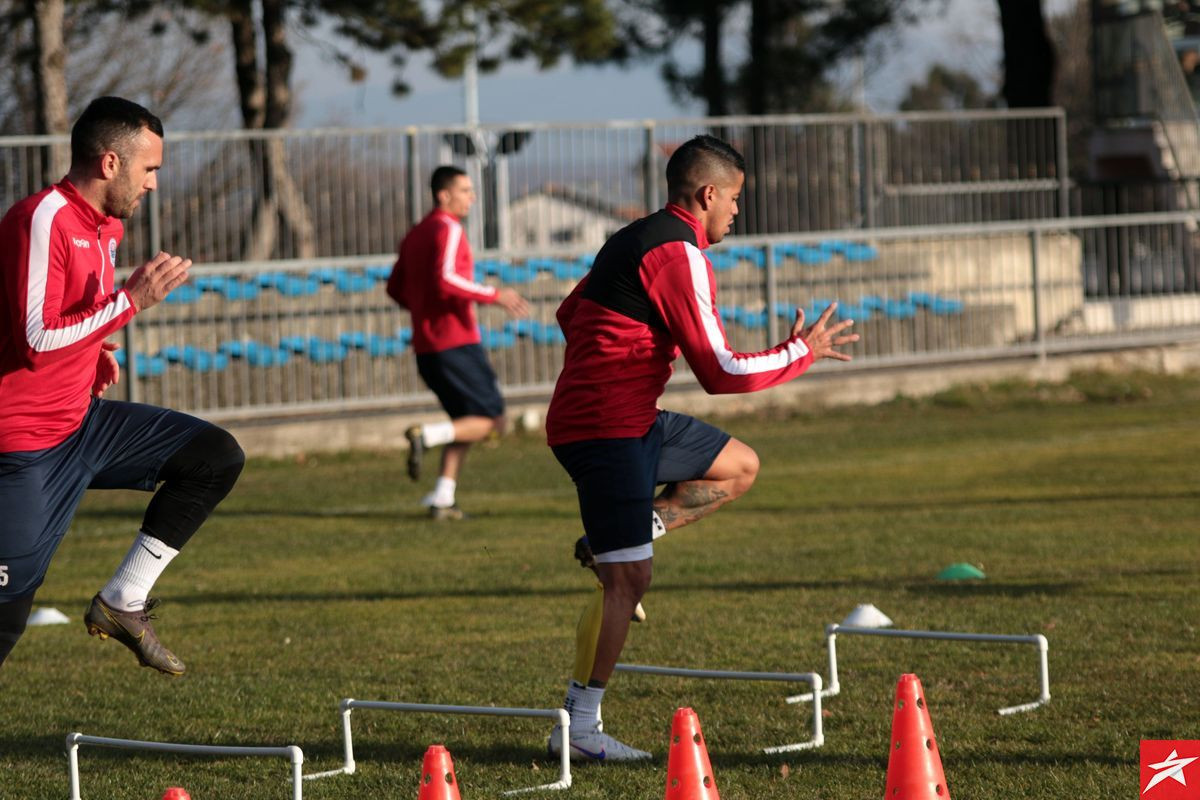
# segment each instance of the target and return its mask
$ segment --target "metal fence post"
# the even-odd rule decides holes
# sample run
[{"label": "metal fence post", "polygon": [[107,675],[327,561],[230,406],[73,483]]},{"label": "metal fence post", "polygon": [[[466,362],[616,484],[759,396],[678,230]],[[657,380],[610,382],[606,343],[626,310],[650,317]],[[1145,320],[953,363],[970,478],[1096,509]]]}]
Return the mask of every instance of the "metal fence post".
[{"label": "metal fence post", "polygon": [[775,312],[778,294],[774,243],[768,242],[764,249],[765,264],[764,277],[764,291],[766,302],[767,319],[766,330],[766,349],[771,348],[780,341],[777,321]]},{"label": "metal fence post", "polygon": [[1056,162],[1057,166],[1059,187],[1059,217],[1070,217],[1069,183],[1070,185],[1068,155],[1067,149],[1068,145],[1067,138],[1065,113],[1060,109],[1055,119],[1057,154]]},{"label": "metal fence post", "polygon": [[419,200],[421,189],[419,154],[417,144],[417,130],[410,126],[405,133],[406,154],[408,186],[408,214],[410,226],[415,225],[420,221],[421,217]]},{"label": "metal fence post", "polygon": [[876,228],[875,211],[873,163],[873,144],[871,136],[871,123],[864,119],[861,125],[862,183],[860,189],[864,212],[866,228],[871,229]]},{"label": "metal fence post", "polygon": [[644,131],[644,151],[642,167],[643,189],[643,197],[646,213],[653,212],[659,208],[658,189],[657,162],[655,151],[655,123],[647,120]]},{"label": "metal fence post", "polygon": [[1039,266],[1039,254],[1041,238],[1040,231],[1035,227],[1030,233],[1031,255],[1031,274],[1034,336],[1039,364],[1045,363],[1047,356],[1045,338],[1041,317],[1041,284]]}]

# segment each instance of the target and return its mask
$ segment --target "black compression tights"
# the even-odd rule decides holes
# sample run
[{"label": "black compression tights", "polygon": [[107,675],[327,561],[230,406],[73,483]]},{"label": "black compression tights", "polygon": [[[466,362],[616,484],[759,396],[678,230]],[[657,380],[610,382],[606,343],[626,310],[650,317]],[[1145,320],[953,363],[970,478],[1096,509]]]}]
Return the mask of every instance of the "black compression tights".
[{"label": "black compression tights", "polygon": [[162,483],[147,507],[141,530],[176,550],[180,550],[204,522],[215,507],[233,487],[244,465],[245,456],[235,439],[223,429],[214,426],[205,429],[173,454],[160,470],[158,478]]},{"label": "black compression tights", "polygon": [[0,603],[0,666],[2,664],[24,631],[29,614],[32,607],[34,592],[29,593],[10,602]]}]

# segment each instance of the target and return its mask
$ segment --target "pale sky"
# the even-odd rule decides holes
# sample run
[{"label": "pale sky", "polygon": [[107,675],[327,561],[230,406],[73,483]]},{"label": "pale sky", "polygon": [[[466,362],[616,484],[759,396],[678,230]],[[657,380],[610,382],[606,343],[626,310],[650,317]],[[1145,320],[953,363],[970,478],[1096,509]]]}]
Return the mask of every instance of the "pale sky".
[{"label": "pale sky", "polygon": [[[568,63],[544,73],[527,64],[508,64],[495,74],[480,78],[480,117],[483,122],[624,120],[650,118],[694,117],[704,114],[701,103],[679,104],[671,98],[659,74],[660,62],[647,62],[624,69],[617,67],[581,67]],[[404,73],[413,91],[405,98],[392,97],[390,87],[394,72],[386,58],[364,53],[358,55],[368,66],[368,79],[362,84],[349,84],[342,71],[321,58],[316,46],[296,41],[297,60],[294,78],[297,102],[296,127],[432,124],[459,124],[464,119],[462,82],[442,79],[428,69],[423,57],[413,57]],[[1000,74],[1001,44],[997,7],[992,0],[945,0],[930,0],[919,24],[885,32],[865,63],[865,99],[873,111],[893,111],[909,84],[920,80],[933,63],[940,62],[972,73],[988,88],[994,90]],[[858,71],[844,68],[837,78],[851,98]],[[1046,14],[1060,13],[1075,0],[1045,0]],[[698,61],[697,47],[681,54],[681,60]],[[728,38],[737,46],[744,36],[732,31]]]}]

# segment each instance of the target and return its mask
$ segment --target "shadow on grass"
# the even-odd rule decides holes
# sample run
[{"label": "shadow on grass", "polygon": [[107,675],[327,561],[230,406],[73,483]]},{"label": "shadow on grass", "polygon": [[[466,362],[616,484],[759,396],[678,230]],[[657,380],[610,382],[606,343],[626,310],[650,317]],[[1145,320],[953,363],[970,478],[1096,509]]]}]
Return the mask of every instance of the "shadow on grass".
[{"label": "shadow on grass", "polygon": [[[874,580],[855,579],[776,581],[734,581],[685,583],[671,582],[653,584],[647,596],[682,593],[746,593],[877,589],[883,591],[903,590],[963,597],[982,595],[1014,597],[1071,592],[1087,582],[1018,584],[975,583],[969,586],[950,585],[928,582],[899,583],[892,579],[881,578]],[[528,597],[563,599],[577,598],[591,589],[586,584],[575,587],[534,587],[515,585],[488,589],[443,586],[388,590],[360,590],[297,592],[212,592],[173,595],[168,599],[174,604],[243,603],[252,602],[311,603],[446,599],[506,599]],[[45,605],[63,604],[79,601],[76,597],[38,596],[38,603]]]},{"label": "shadow on grass", "polygon": [[1109,492],[1089,495],[1069,494],[1021,497],[1013,496],[986,498],[931,498],[915,496],[908,500],[888,500],[876,501],[856,499],[845,504],[745,505],[746,510],[758,513],[795,515],[805,513],[843,512],[850,510],[857,512],[879,511],[884,512],[921,511],[991,507],[1044,506],[1067,504],[1129,502],[1139,504],[1156,500],[1189,500],[1200,499],[1200,490],[1182,490],[1178,491],[1143,492]]},{"label": "shadow on grass", "polygon": [[[216,513],[226,520],[275,518],[294,519],[376,520],[387,522],[429,522],[428,510],[424,509],[414,510],[410,505],[400,509],[362,509],[337,507],[331,508],[259,508],[255,509],[219,508]],[[558,510],[541,506],[535,513],[525,508],[505,510],[495,510],[484,508],[472,509],[469,504],[464,510],[467,514],[467,520],[572,520],[578,522],[579,514],[575,509]],[[80,520],[126,519],[139,518],[145,513],[146,504],[145,505],[82,509],[75,517]]]}]

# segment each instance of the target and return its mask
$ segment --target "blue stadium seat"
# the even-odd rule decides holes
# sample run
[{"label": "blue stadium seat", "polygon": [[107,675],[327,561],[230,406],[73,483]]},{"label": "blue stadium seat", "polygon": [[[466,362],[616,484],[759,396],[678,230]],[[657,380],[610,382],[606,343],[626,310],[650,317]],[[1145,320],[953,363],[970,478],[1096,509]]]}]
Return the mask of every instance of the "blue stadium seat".
[{"label": "blue stadium seat", "polygon": [[279,346],[294,353],[303,353],[307,351],[309,341],[309,337],[301,335],[291,335],[280,338]]},{"label": "blue stadium seat", "polygon": [[365,274],[343,271],[336,276],[334,284],[338,292],[345,294],[360,293],[373,290],[375,281]]},{"label": "blue stadium seat", "polygon": [[250,366],[257,367],[264,367],[283,366],[290,361],[291,353],[282,347],[274,347],[256,342],[249,342],[245,351],[245,359]]},{"label": "blue stadium seat", "polygon": [[396,337],[406,344],[411,343],[413,339],[413,332],[411,328],[403,327],[397,328],[395,333]]},{"label": "blue stadium seat", "polygon": [[536,271],[527,265],[506,265],[501,268],[499,275],[500,281],[505,284],[520,283],[530,283],[536,276]]},{"label": "blue stadium seat", "polygon": [[744,327],[750,329],[762,329],[767,326],[769,314],[766,309],[752,311],[748,309],[740,309],[740,313],[738,316],[738,322]]},{"label": "blue stadium seat", "polygon": [[731,270],[735,268],[741,263],[741,259],[733,253],[726,251],[718,251],[707,254],[714,271],[718,272]]},{"label": "blue stadium seat", "polygon": [[507,262],[496,260],[484,259],[475,262],[475,268],[478,275],[481,271],[484,276],[499,276],[502,269],[510,266]]},{"label": "blue stadium seat", "polygon": [[914,292],[909,294],[909,300],[916,305],[921,307],[936,315],[953,315],[962,313],[964,306],[963,301],[947,298],[943,298],[926,292]]},{"label": "blue stadium seat", "polygon": [[311,270],[308,274],[309,277],[318,281],[323,284],[333,284],[344,271],[339,268],[325,267]]},{"label": "blue stadium seat", "polygon": [[218,352],[223,353],[231,358],[243,358],[249,347],[255,344],[252,340],[227,340],[218,345]]},{"label": "blue stadium seat", "polygon": [[776,263],[788,259],[792,259],[804,264],[813,264],[828,263],[832,258],[829,252],[821,248],[797,243],[785,243],[774,246],[774,251]]},{"label": "blue stadium seat", "polygon": [[556,258],[532,258],[526,260],[525,265],[528,269],[536,273],[542,272],[553,273],[559,268],[570,263]]},{"label": "blue stadium seat", "polygon": [[583,263],[580,259],[572,262],[562,261],[558,262],[553,269],[554,277],[560,280],[569,280],[578,281],[587,275],[590,270],[591,262]]},{"label": "blue stadium seat", "polygon": [[786,319],[790,321],[796,318],[798,307],[796,304],[781,301],[775,303],[774,312],[776,316]]},{"label": "blue stadium seat", "polygon": [[556,321],[551,323],[537,323],[532,332],[532,339],[536,344],[545,345],[561,344],[565,343],[565,336]]},{"label": "blue stadium seat", "polygon": [[367,341],[367,351],[373,357],[387,357],[399,355],[407,350],[407,343],[396,337],[385,337],[372,334]]},{"label": "blue stadium seat", "polygon": [[485,328],[481,328],[481,344],[487,349],[508,349],[515,345],[516,335],[503,330],[496,330]]},{"label": "blue stadium seat", "polygon": [[182,360],[182,364],[192,371],[203,372],[222,371],[228,367],[229,357],[223,354],[195,348],[185,348],[187,351]]},{"label": "blue stadium seat", "polygon": [[[139,352],[136,356],[136,373],[138,378],[153,377],[161,376],[166,370],[168,365],[166,360],[160,356],[153,356]],[[127,358],[124,350],[117,350],[115,354],[119,366],[123,369],[127,368]]]},{"label": "blue stadium seat", "polygon": [[197,302],[200,298],[202,294],[201,290],[191,284],[184,284],[177,287],[168,294],[164,301],[169,304],[191,304]]},{"label": "blue stadium seat", "polygon": [[202,292],[218,292],[224,289],[227,282],[231,280],[230,276],[222,275],[201,275],[194,278],[193,282],[194,286]]},{"label": "blue stadium seat", "polygon": [[872,295],[860,298],[858,305],[871,310],[882,312],[886,317],[894,319],[910,319],[916,316],[917,308],[911,301],[888,299]]},{"label": "blue stadium seat", "polygon": [[857,322],[865,321],[871,319],[873,315],[872,310],[864,306],[855,304],[843,303],[839,303],[835,316],[841,319],[852,319]]},{"label": "blue stadium seat", "polygon": [[320,288],[320,282],[314,278],[295,275],[286,275],[274,283],[274,288],[281,294],[287,297],[299,297],[310,296],[317,293]]},{"label": "blue stadium seat", "polygon": [[878,258],[878,251],[873,247],[869,245],[858,243],[850,243],[844,248],[842,254],[847,261],[870,261]]},{"label": "blue stadium seat", "polygon": [[338,339],[339,343],[349,348],[359,349],[363,349],[367,346],[368,340],[368,334],[363,331],[349,331],[340,333]]},{"label": "blue stadium seat", "polygon": [[263,288],[273,288],[295,276],[288,273],[279,271],[258,272],[255,279],[259,286]]},{"label": "blue stadium seat", "polygon": [[310,360],[319,364],[339,362],[345,360],[348,352],[347,347],[341,343],[322,339],[316,336],[308,338],[307,345],[305,351]]},{"label": "blue stadium seat", "polygon": [[390,277],[391,273],[393,269],[393,265],[377,265],[369,266],[364,269],[364,274],[368,277],[375,281],[387,281]]},{"label": "blue stadium seat", "polygon": [[747,261],[760,268],[765,265],[765,254],[763,249],[759,247],[743,246],[732,246],[724,251],[741,260]]},{"label": "blue stadium seat", "polygon": [[504,326],[504,330],[523,338],[532,337],[541,324],[537,321],[532,319],[517,319],[506,322]]},{"label": "blue stadium seat", "polygon": [[261,288],[257,282],[244,282],[236,279],[230,278],[217,290],[226,300],[233,301],[247,301],[255,299],[261,294]]}]

